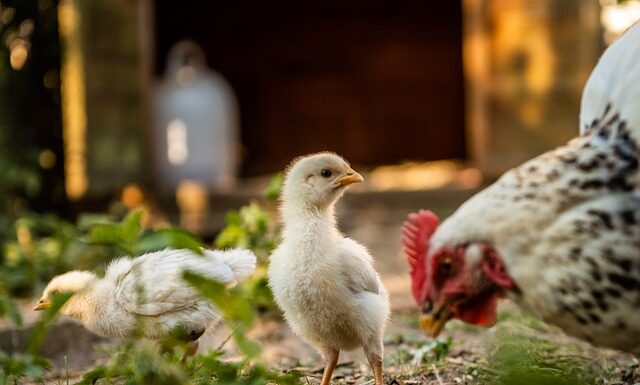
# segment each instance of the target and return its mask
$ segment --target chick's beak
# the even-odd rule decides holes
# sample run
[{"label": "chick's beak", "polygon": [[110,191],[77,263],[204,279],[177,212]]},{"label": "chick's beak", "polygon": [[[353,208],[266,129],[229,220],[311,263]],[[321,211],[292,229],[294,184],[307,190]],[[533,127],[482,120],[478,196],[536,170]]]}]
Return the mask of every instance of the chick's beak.
[{"label": "chick's beak", "polygon": [[37,311],[41,311],[46,310],[51,308],[51,302],[46,299],[42,298],[43,299],[40,299],[34,307],[33,310]]},{"label": "chick's beak", "polygon": [[426,334],[434,338],[438,336],[448,321],[452,317],[453,303],[453,298],[445,301],[440,305],[423,312],[420,316],[420,327]]},{"label": "chick's beak", "polygon": [[360,174],[354,170],[349,168],[347,171],[347,173],[336,180],[336,184],[341,185],[339,186],[344,186],[356,183],[359,183],[364,181],[364,179],[361,174]]}]

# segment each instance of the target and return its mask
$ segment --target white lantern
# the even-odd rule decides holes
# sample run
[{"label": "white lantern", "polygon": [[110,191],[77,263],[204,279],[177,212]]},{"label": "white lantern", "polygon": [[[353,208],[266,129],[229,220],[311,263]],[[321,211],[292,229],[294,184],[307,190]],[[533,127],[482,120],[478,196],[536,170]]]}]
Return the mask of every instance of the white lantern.
[{"label": "white lantern", "polygon": [[236,177],[239,141],[239,121],[236,97],[229,83],[218,73],[206,67],[206,60],[203,51],[196,43],[189,41],[181,41],[173,47],[168,56],[166,72],[156,91],[154,103],[154,125],[153,129],[155,166],[158,179],[162,188],[174,190],[183,181],[195,181],[215,190],[222,190],[233,186]]}]

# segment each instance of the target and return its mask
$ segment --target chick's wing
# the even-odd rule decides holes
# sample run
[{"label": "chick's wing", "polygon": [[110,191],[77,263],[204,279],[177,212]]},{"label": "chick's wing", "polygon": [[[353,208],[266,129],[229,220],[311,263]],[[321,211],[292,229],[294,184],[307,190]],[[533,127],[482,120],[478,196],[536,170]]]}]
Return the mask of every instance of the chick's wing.
[{"label": "chick's wing", "polygon": [[116,302],[127,311],[138,315],[151,316],[157,316],[167,313],[184,309],[195,305],[202,297],[182,279],[182,272],[186,270],[198,272],[199,264],[193,262],[195,257],[181,250],[165,250],[156,254],[147,255],[134,259],[130,269],[122,274],[116,282],[120,282],[115,289]]},{"label": "chick's wing", "polygon": [[341,267],[341,273],[349,288],[354,293],[359,293],[365,291],[377,294],[380,293],[379,277],[372,265],[372,259],[366,248],[358,243],[346,237],[341,243],[339,249],[339,258],[338,260],[342,262]]}]

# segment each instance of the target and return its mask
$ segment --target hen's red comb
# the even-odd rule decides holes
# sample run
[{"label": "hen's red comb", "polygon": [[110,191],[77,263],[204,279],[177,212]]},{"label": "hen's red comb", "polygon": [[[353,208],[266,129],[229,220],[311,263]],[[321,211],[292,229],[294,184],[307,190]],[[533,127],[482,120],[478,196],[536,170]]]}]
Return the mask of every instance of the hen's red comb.
[{"label": "hen's red comb", "polygon": [[421,210],[417,213],[410,213],[402,228],[404,249],[410,268],[410,273],[412,281],[412,293],[417,303],[421,305],[424,300],[423,295],[426,282],[426,255],[428,251],[429,241],[439,224],[439,219],[433,212],[426,210]]}]

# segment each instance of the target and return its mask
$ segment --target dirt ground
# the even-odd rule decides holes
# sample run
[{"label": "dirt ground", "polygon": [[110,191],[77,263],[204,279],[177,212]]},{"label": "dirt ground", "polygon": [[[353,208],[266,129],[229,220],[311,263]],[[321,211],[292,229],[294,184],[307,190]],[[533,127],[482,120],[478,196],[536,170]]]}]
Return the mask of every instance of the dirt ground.
[{"label": "dirt ground", "polygon": [[[368,247],[376,259],[376,267],[390,293],[393,313],[385,338],[385,382],[390,385],[431,384],[435,385],[464,384],[521,384],[572,385],[582,383],[608,385],[640,385],[640,371],[637,359],[630,355],[606,349],[599,349],[566,336],[561,332],[523,314],[512,303],[501,303],[498,326],[488,329],[467,326],[455,321],[450,322],[437,343],[425,337],[418,328],[416,309],[410,294],[407,268],[401,248],[400,228],[407,213],[422,207],[438,207],[440,215],[448,213],[473,192],[465,191],[448,194],[410,194],[397,197],[386,195],[352,198],[348,195],[339,210],[339,220],[345,233]],[[269,315],[259,319],[249,336],[262,342],[264,358],[270,367],[285,371],[298,370],[304,374],[303,380],[309,384],[319,384],[322,372],[322,361],[316,352],[292,333],[279,316]],[[53,358],[56,367],[47,383],[60,384],[62,377],[72,383],[88,368],[104,359],[110,342],[92,335],[77,325],[68,321],[60,323],[45,343],[46,354]],[[373,384],[371,373],[362,352],[347,352],[342,354],[333,380],[334,384]],[[230,330],[222,328],[204,335],[199,351],[219,347],[229,336]],[[0,347],[8,351],[19,345],[25,336],[16,331],[9,331],[0,324]],[[24,315],[28,325],[36,318],[30,303],[24,303]],[[234,356],[232,342],[223,344],[230,359]],[[586,377],[587,382],[577,382],[572,379]],[[535,376],[542,377],[542,381],[532,381]],[[69,372],[64,370],[65,357]]]},{"label": "dirt ground", "polygon": [[[637,359],[630,355],[606,349],[599,349],[566,336],[557,329],[543,324],[521,313],[515,305],[506,302],[501,304],[499,325],[489,329],[468,326],[456,321],[450,322],[436,343],[423,335],[417,325],[416,313],[413,308],[395,309],[385,337],[385,381],[386,385],[423,384],[433,385],[466,384],[470,385],[489,384],[573,384],[573,382],[514,382],[502,379],[495,372],[501,370],[500,363],[493,362],[492,353],[505,337],[515,335],[518,340],[535,339],[535,344],[524,344],[525,356],[513,358],[523,361],[515,365],[545,365],[527,355],[543,356],[549,363],[571,361],[571,370],[589,371],[590,383],[606,385],[640,384],[640,371]],[[280,317],[272,314],[258,319],[249,336],[263,344],[263,357],[270,367],[284,372],[294,370],[303,373],[303,383],[316,384],[320,382],[323,368],[320,356],[308,345],[292,333]],[[70,369],[65,370],[61,357],[57,354],[56,368],[47,378],[46,384],[73,383],[80,379],[84,371],[97,363],[105,360],[110,342],[98,338],[90,339],[90,334],[74,327],[69,323],[64,323],[64,328],[69,329],[70,339],[79,345],[66,347],[76,355],[67,356]],[[370,370],[362,351],[342,352],[332,383],[341,384],[372,385],[373,381]],[[235,349],[231,341],[226,342],[231,332],[224,326],[214,332],[210,332],[203,336],[199,351],[223,346],[230,361],[235,358]],[[64,338],[62,334],[56,332],[54,345]],[[564,377],[563,368],[557,368],[559,377]]]}]

